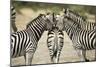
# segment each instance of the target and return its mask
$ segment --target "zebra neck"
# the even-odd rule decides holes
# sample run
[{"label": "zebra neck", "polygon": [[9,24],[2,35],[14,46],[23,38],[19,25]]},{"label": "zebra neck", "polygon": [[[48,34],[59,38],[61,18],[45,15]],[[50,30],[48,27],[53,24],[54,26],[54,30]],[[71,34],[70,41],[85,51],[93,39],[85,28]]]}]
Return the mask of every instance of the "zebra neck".
[{"label": "zebra neck", "polygon": [[71,19],[76,22],[82,22],[86,21],[82,16],[77,13],[70,10],[69,13],[69,15],[70,19]]},{"label": "zebra neck", "polygon": [[65,30],[70,38],[71,40],[73,37],[73,35],[78,33],[79,31],[79,30],[71,26],[65,26]]},{"label": "zebra neck", "polygon": [[38,19],[34,21],[32,22],[34,23],[30,24],[30,26],[28,28],[28,32],[32,38],[37,40],[37,42],[40,38],[45,29],[46,25],[46,22],[42,19]]}]

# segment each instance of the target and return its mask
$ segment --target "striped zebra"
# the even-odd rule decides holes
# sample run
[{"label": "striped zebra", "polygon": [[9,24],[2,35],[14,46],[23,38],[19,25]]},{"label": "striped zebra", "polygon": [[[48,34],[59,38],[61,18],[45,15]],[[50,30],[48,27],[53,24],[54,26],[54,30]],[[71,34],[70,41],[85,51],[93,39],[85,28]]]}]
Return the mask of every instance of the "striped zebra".
[{"label": "striped zebra", "polygon": [[18,31],[17,30],[17,28],[15,22],[16,18],[16,14],[15,7],[13,6],[11,6],[11,26],[14,32]]},{"label": "striped zebra", "polygon": [[79,25],[68,18],[66,18],[62,16],[59,15],[59,18],[62,18],[62,22],[61,19],[57,19],[57,23],[61,23],[61,21],[64,25],[64,29],[72,41],[73,45],[73,46],[77,52],[79,56],[81,59],[81,61],[89,61],[89,59],[87,59],[86,55],[86,51],[89,50],[97,49],[96,48],[96,30],[89,30],[91,31],[84,30],[80,28],[79,29]]},{"label": "striped zebra", "polygon": [[53,29],[48,32],[47,43],[47,44],[49,51],[51,59],[51,62],[56,63],[60,62],[59,61],[59,59],[61,52],[63,46],[64,36],[63,32],[58,29],[58,27],[53,27]]},{"label": "striped zebra", "polygon": [[[26,65],[31,65],[32,59],[37,47],[38,42],[41,37],[42,33],[46,30],[51,30],[53,25],[52,21],[51,23],[52,19],[51,21],[48,17],[45,16],[47,15],[41,14],[36,18],[34,19],[28,24],[26,29],[21,31],[16,32],[12,34],[11,35],[11,57],[13,58],[21,56],[24,56]],[[51,16],[53,18],[52,14],[49,14],[49,16]]]},{"label": "striped zebra", "polygon": [[79,24],[82,29],[87,30],[92,30],[96,29],[96,23],[86,21],[86,19],[81,16],[77,13],[69,9],[65,9],[64,12],[65,17],[67,17],[71,19],[73,21]]}]

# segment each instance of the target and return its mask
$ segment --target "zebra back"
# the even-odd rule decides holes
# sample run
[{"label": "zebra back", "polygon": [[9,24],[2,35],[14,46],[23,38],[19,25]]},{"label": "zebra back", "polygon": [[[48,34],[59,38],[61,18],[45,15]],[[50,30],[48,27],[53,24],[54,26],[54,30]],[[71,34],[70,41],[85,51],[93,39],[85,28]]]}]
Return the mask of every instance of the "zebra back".
[{"label": "zebra back", "polygon": [[60,54],[63,46],[63,42],[64,36],[63,32],[56,27],[54,28],[50,31],[48,33],[47,44],[49,51],[52,63],[53,62],[54,63],[58,63],[59,61]]}]

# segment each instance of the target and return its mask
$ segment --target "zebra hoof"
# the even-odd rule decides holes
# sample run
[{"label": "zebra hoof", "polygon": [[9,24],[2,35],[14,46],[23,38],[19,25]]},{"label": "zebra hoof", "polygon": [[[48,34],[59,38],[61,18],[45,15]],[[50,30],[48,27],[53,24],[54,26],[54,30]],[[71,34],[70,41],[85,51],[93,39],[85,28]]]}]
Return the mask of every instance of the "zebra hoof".
[{"label": "zebra hoof", "polygon": [[87,59],[84,61],[89,62],[89,60]]}]

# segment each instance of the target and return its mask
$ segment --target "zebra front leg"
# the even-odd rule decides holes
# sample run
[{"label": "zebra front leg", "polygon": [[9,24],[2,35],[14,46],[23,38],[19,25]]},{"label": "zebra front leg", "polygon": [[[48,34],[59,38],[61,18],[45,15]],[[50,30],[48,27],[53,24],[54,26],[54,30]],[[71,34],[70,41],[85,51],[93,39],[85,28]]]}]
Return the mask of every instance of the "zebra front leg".
[{"label": "zebra front leg", "polygon": [[81,61],[85,61],[85,59],[83,55],[83,51],[79,49],[76,49],[78,56],[79,56]]},{"label": "zebra front leg", "polygon": [[32,52],[28,52],[24,55],[25,59],[25,64],[27,65],[31,65],[33,56],[34,53]]},{"label": "zebra front leg", "polygon": [[89,59],[87,59],[86,54],[86,50],[82,50],[83,57],[84,57],[86,62],[89,62]]}]

